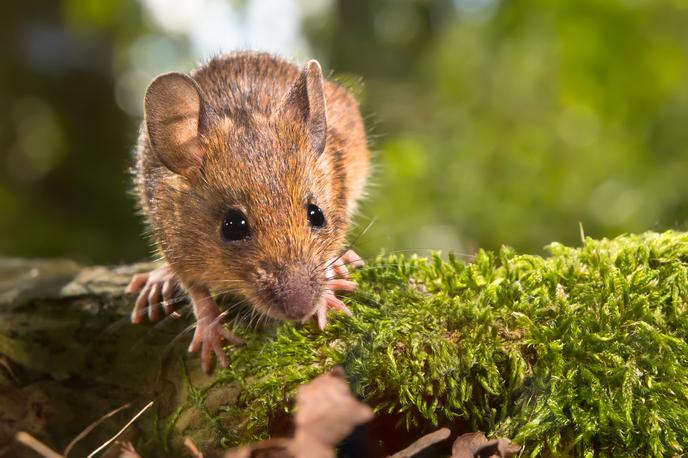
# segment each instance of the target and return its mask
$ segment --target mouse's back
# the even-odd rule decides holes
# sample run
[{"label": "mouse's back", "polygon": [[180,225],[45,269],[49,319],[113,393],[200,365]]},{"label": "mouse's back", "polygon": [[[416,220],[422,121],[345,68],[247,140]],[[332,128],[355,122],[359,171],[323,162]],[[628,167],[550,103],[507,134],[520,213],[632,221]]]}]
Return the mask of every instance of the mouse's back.
[{"label": "mouse's back", "polygon": [[301,68],[285,59],[267,53],[249,52],[239,52],[213,58],[208,63],[192,72],[192,76],[203,92],[209,109],[219,116],[236,117],[248,112],[269,116],[288,91],[301,72]]}]

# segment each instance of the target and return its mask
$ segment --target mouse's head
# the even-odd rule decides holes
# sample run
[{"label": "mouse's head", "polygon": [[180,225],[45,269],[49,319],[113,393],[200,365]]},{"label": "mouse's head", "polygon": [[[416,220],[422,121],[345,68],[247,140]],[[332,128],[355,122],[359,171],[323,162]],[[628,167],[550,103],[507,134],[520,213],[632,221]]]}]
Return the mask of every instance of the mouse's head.
[{"label": "mouse's head", "polygon": [[280,319],[303,320],[312,315],[323,295],[326,269],[342,244],[347,225],[346,202],[341,175],[343,171],[337,151],[325,152],[327,124],[323,76],[318,62],[310,61],[295,78],[289,91],[263,111],[231,100],[232,109],[220,111],[206,101],[211,97],[189,76],[176,73],[162,75],[151,83],[145,97],[145,124],[151,147],[163,165],[161,183],[167,190],[155,209],[167,222],[159,239],[168,260],[186,283],[198,282],[216,292],[239,292],[261,312]]}]

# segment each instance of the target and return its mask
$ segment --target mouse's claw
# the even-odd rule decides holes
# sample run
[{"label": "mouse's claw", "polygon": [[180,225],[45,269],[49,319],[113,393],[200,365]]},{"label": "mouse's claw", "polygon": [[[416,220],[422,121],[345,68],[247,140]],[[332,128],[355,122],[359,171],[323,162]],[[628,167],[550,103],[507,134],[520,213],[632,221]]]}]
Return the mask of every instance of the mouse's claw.
[{"label": "mouse's claw", "polygon": [[164,266],[147,273],[135,274],[124,292],[131,294],[137,294],[137,298],[131,316],[132,323],[141,323],[147,314],[150,321],[159,321],[161,306],[165,314],[171,314],[176,308],[176,303],[180,290],[178,281],[169,266]]},{"label": "mouse's claw", "polygon": [[329,309],[334,309],[342,312],[351,318],[353,314],[349,308],[338,298],[337,298],[332,290],[328,289],[323,293],[323,297],[321,303],[316,312],[317,323],[320,330],[323,331],[327,324],[327,313]]},{"label": "mouse's claw", "polygon": [[327,311],[328,309],[324,301],[320,304],[319,304],[316,310],[316,319],[319,330],[322,331],[324,330],[327,324]]},{"label": "mouse's claw", "polygon": [[349,274],[348,267],[358,268],[364,264],[361,258],[353,250],[347,250],[344,254],[331,261],[325,273],[326,279],[326,288],[324,292],[320,303],[316,311],[316,316],[318,327],[322,330],[326,327],[327,321],[327,310],[334,309],[342,312],[349,316],[353,316],[352,312],[340,299],[336,297],[335,293],[340,291],[351,292],[357,288],[357,283],[347,280]]}]

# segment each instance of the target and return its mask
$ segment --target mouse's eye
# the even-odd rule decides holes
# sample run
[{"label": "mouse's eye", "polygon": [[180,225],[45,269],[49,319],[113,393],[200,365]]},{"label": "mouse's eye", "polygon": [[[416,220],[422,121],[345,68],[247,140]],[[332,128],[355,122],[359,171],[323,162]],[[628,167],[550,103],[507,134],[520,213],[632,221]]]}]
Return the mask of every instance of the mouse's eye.
[{"label": "mouse's eye", "polygon": [[310,204],[307,209],[307,214],[309,223],[313,227],[321,227],[325,225],[325,218],[323,213],[321,209],[317,206],[313,204]]},{"label": "mouse's eye", "polygon": [[221,227],[222,238],[226,241],[236,241],[245,239],[250,236],[250,228],[246,216],[240,210],[232,209],[226,215]]}]

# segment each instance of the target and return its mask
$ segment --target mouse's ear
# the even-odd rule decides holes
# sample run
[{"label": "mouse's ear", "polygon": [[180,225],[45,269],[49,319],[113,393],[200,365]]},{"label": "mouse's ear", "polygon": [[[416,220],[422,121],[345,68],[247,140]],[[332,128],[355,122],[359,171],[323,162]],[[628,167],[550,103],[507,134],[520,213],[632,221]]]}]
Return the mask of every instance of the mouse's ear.
[{"label": "mouse's ear", "polygon": [[194,175],[202,165],[203,153],[199,141],[199,132],[203,123],[203,104],[199,85],[190,77],[180,73],[166,73],[155,78],[147,88],[144,101],[145,125],[152,148],[164,165],[173,172],[186,176]]},{"label": "mouse's ear", "polygon": [[312,150],[319,156],[325,148],[327,125],[327,119],[324,92],[324,81],[320,64],[315,60],[310,60],[305,66],[301,74],[282,101],[280,106],[273,116],[294,118],[303,123]]}]

